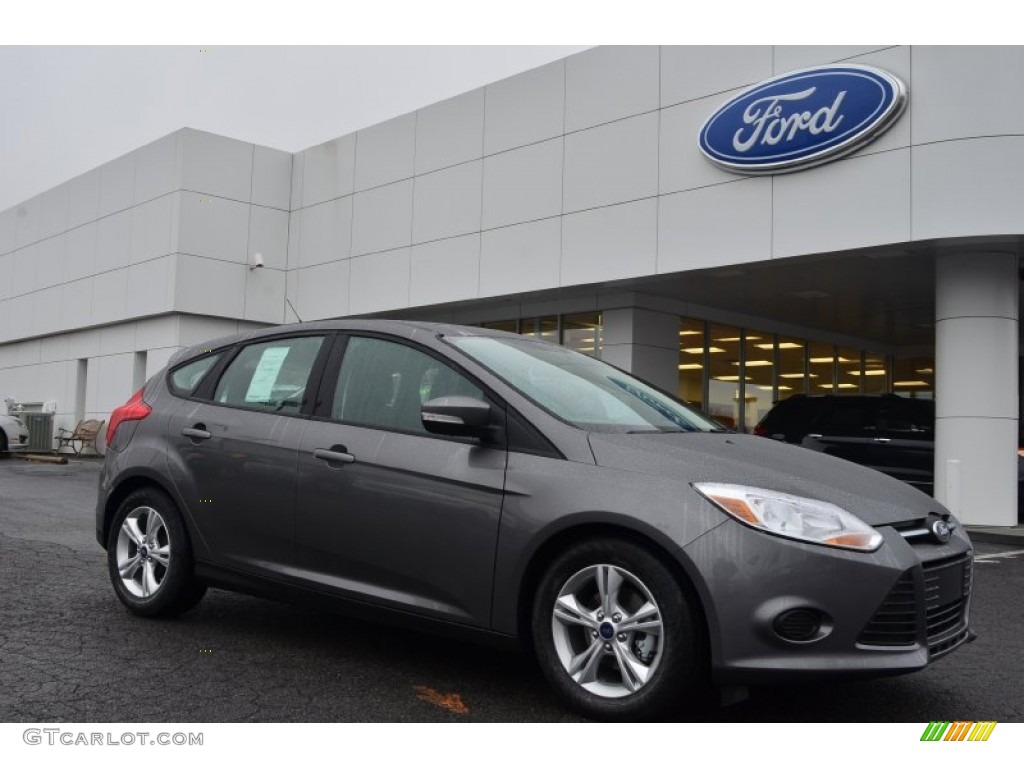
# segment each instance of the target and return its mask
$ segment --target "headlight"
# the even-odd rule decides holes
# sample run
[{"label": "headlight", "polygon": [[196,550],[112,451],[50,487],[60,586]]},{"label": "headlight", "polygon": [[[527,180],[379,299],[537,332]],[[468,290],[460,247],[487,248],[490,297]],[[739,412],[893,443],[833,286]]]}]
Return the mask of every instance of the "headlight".
[{"label": "headlight", "polygon": [[763,489],[728,484],[710,483],[693,483],[694,488],[721,509],[744,524],[778,535],[822,545],[868,552],[878,549],[883,541],[881,534],[852,514],[831,503]]}]

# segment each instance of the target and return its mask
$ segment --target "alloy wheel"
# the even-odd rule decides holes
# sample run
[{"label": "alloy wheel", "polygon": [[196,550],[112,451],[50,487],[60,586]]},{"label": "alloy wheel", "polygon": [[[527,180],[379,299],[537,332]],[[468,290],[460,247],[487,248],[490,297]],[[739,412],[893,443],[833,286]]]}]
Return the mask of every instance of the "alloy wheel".
[{"label": "alloy wheel", "polygon": [[554,603],[551,625],[556,653],[564,669],[575,682],[591,693],[606,698],[618,698],[635,693],[650,681],[661,660],[666,641],[661,611],[651,592],[639,578],[623,568],[608,564],[587,566],[569,578],[562,587]]},{"label": "alloy wheel", "polygon": [[153,507],[141,506],[130,511],[122,523],[117,540],[116,555],[117,568],[124,588],[135,597],[146,599],[153,597],[160,589],[168,573],[171,555],[171,543],[167,526],[162,516]]}]

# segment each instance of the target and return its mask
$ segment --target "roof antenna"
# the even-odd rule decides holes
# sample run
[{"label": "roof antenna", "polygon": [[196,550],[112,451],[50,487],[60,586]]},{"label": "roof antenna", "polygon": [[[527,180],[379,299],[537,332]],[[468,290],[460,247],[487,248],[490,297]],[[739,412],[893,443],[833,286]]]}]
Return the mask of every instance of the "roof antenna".
[{"label": "roof antenna", "polygon": [[286,302],[293,312],[300,323],[304,322],[299,315],[291,301],[286,297]]}]

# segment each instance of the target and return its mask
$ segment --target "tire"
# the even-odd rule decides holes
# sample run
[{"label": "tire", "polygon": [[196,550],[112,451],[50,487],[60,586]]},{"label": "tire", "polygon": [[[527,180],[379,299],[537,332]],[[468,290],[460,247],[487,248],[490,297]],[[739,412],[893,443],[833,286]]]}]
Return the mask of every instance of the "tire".
[{"label": "tire", "polygon": [[5,454],[8,449],[8,442],[6,434],[3,429],[0,429],[0,455]]},{"label": "tire", "polygon": [[108,573],[118,598],[134,614],[146,617],[166,617],[178,615],[195,606],[205,594],[206,586],[195,578],[190,542],[180,513],[171,499],[159,489],[148,487],[133,491],[120,505],[112,521],[107,542]]},{"label": "tire", "polygon": [[[560,699],[575,712],[594,720],[646,720],[656,718],[684,704],[703,703],[707,687],[703,634],[698,629],[695,612],[675,576],[656,556],[639,544],[626,540],[601,538],[574,545],[554,561],[541,579],[533,606],[532,627],[534,650],[543,672]],[[611,601],[604,605],[599,580]],[[658,629],[658,635],[634,628]]]}]

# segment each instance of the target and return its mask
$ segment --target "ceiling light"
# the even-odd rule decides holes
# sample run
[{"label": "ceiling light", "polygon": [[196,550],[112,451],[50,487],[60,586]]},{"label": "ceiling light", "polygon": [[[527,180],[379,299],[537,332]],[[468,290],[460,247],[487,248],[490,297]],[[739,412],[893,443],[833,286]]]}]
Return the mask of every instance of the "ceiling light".
[{"label": "ceiling light", "polygon": [[755,346],[760,349],[769,350],[775,347],[781,350],[786,349],[802,349],[804,345],[794,342],[779,342],[777,346],[770,343],[756,344]]},{"label": "ceiling light", "polygon": [[700,330],[682,330],[678,332],[680,336],[696,335],[700,335],[704,332]]},{"label": "ceiling light", "polygon": [[[758,367],[771,366],[775,364],[771,361],[761,360],[752,360],[744,362],[744,365],[748,367]],[[740,364],[737,360],[731,363],[738,366]]]},{"label": "ceiling light", "polygon": [[924,368],[920,369],[916,369],[915,372],[922,374],[930,374],[934,373],[934,369],[932,368]]},{"label": "ceiling light", "polygon": [[693,363],[688,364],[682,364],[678,365],[678,370],[699,370],[703,368],[702,364]]},{"label": "ceiling light", "polygon": [[922,387],[929,386],[928,382],[924,381],[916,380],[911,380],[909,381],[899,381],[893,382],[893,387]]}]

